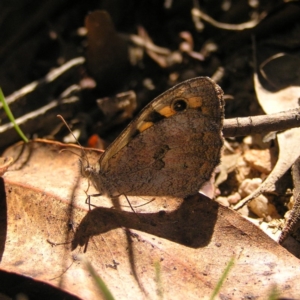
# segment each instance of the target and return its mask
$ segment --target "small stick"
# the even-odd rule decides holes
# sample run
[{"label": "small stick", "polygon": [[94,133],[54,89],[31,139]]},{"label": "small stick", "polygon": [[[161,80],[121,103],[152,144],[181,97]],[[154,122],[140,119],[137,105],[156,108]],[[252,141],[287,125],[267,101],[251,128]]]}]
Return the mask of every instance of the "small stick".
[{"label": "small stick", "polygon": [[295,108],[297,109],[293,109],[273,114],[235,118],[229,119],[224,119],[223,133],[224,137],[246,136],[248,135],[260,133],[266,133],[274,131],[281,131],[296,127],[300,127],[300,108]]}]

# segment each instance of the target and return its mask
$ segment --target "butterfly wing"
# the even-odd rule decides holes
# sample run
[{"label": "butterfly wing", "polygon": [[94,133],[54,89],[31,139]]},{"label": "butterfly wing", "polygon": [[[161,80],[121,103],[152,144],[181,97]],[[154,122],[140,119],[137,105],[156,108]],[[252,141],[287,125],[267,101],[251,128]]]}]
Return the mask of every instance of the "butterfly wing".
[{"label": "butterfly wing", "polygon": [[111,194],[116,193],[130,195],[169,195],[183,197],[197,192],[203,183],[209,179],[213,170],[220,160],[220,153],[223,142],[221,133],[224,114],[223,109],[222,90],[211,79],[204,77],[199,77],[184,82],[172,88],[155,99],[144,108],[139,115],[110,146],[102,157],[100,164],[100,172],[107,181],[107,187]]}]

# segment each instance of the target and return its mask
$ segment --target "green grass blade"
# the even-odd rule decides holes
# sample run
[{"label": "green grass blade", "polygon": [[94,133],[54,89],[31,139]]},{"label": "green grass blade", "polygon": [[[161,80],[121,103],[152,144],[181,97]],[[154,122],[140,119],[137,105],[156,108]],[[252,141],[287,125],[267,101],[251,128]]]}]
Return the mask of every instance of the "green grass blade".
[{"label": "green grass blade", "polygon": [[276,300],[280,298],[280,294],[276,287],[273,287],[271,291],[269,297],[268,295],[268,300]]},{"label": "green grass blade", "polygon": [[214,290],[212,296],[211,294],[210,300],[212,300],[216,297],[220,290],[230,270],[233,267],[234,263],[234,258],[230,258],[232,259],[230,260],[222,274],[222,275],[217,284]]},{"label": "green grass blade", "polygon": [[27,143],[28,141],[27,137],[25,136],[20,128],[16,123],[13,115],[6,101],[1,88],[0,89],[0,101],[2,102],[4,110],[6,113],[9,119],[13,124],[15,129],[23,140]]},{"label": "green grass blade", "polygon": [[85,262],[88,270],[90,272],[92,277],[96,283],[97,286],[99,290],[103,296],[105,300],[115,300],[113,296],[108,288],[102,279],[98,276],[96,272],[92,266],[89,262]]},{"label": "green grass blade", "polygon": [[156,292],[159,298],[159,299],[163,299],[163,289],[161,275],[161,265],[159,261],[158,261],[154,263],[155,269],[155,279],[157,286]]}]

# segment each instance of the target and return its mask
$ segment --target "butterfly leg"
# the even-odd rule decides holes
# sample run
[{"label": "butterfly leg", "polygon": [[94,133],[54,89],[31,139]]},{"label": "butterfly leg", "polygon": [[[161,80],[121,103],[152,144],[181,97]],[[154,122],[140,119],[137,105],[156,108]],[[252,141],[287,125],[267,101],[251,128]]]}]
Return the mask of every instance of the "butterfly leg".
[{"label": "butterfly leg", "polygon": [[91,200],[90,202],[91,197],[98,197],[102,195],[103,194],[90,194],[92,195],[87,195],[87,197],[85,201],[86,202],[84,203],[89,205],[89,211],[91,211],[91,206],[96,207],[98,206],[91,204]]}]

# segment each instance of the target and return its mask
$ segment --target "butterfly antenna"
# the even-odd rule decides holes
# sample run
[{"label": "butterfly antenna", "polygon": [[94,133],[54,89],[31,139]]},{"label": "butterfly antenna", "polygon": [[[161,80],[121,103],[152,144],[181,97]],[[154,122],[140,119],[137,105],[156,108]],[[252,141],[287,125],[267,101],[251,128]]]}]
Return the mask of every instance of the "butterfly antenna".
[{"label": "butterfly antenna", "polygon": [[65,125],[70,133],[73,137],[77,143],[82,149],[82,151],[85,157],[88,164],[89,166],[89,162],[86,154],[84,150],[83,151],[83,147],[78,140],[71,130],[69,126],[63,117],[64,116],[58,115],[56,116],[61,119],[61,120]]},{"label": "butterfly antenna", "polygon": [[66,122],[64,118],[62,117],[64,116],[58,115],[56,116],[61,119],[61,120],[65,125],[73,137],[77,143],[78,145],[82,147],[82,146],[76,137],[71,130],[69,126]]}]

